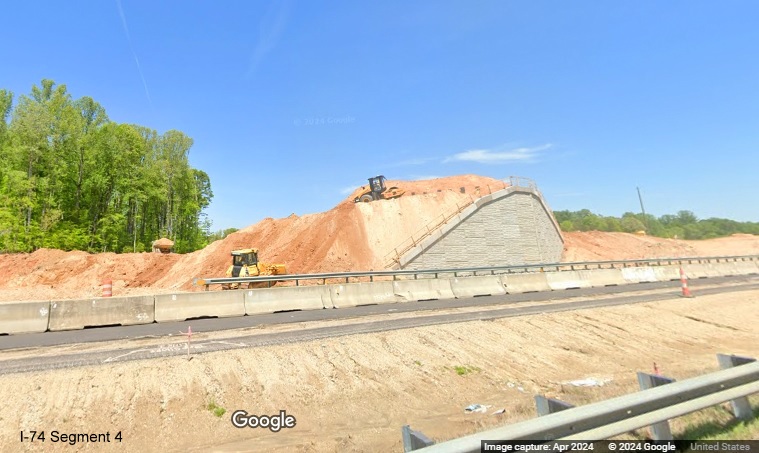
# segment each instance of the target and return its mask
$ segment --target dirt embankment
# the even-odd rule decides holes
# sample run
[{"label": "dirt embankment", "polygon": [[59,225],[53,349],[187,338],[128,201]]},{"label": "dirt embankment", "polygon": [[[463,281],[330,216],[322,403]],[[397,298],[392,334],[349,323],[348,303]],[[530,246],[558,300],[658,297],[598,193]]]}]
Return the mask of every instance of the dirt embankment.
[{"label": "dirt embankment", "polygon": [[[388,186],[403,187],[407,193],[398,199],[356,204],[353,200],[360,188],[329,211],[279,219],[266,218],[196,252],[183,255],[147,253],[127,254],[71,252],[43,249],[30,254],[0,255],[0,301],[100,297],[102,279],[112,279],[114,296],[200,290],[192,285],[194,277],[223,276],[230,264],[230,250],[257,247],[261,261],[285,264],[289,273],[335,272],[384,269],[389,254],[412,236],[416,236],[480,196],[504,188],[504,181],[472,175],[464,175],[423,181],[387,181]],[[574,261],[717,255],[738,255],[759,253],[759,236],[744,235],[706,241],[669,240],[622,233],[565,233],[564,261]]]},{"label": "dirt embankment", "polygon": [[388,186],[400,186],[407,192],[399,199],[359,204],[352,202],[359,189],[329,211],[301,216],[294,215],[280,219],[267,218],[232,234],[223,240],[214,242],[204,249],[185,255],[148,253],[128,254],[70,252],[42,249],[30,254],[0,255],[0,301],[96,297],[100,295],[102,279],[112,279],[114,295],[133,295],[194,289],[193,278],[205,276],[223,276],[230,264],[230,251],[242,248],[257,247],[260,261],[285,264],[289,273],[338,272],[342,271],[382,269],[387,254],[400,243],[443,215],[448,215],[471,202],[473,198],[505,187],[503,181],[472,175],[465,175],[424,181],[387,181]]}]

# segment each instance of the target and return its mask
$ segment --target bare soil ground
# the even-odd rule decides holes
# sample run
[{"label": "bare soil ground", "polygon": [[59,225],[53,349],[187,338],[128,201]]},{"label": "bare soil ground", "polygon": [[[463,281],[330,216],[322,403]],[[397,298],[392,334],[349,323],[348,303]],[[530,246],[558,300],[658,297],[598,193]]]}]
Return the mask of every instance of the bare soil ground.
[{"label": "bare soil ground", "polygon": [[[33,451],[279,451],[323,452],[344,451],[402,451],[400,427],[407,424],[440,441],[534,416],[533,394],[542,394],[579,404],[635,391],[635,371],[652,371],[654,362],[662,373],[680,380],[717,369],[715,353],[731,353],[759,357],[759,290],[709,296],[480,322],[472,322],[345,337],[312,342],[198,355],[189,361],[181,357],[0,377],[0,389],[4,410],[0,412],[0,452]],[[297,427],[276,433],[259,429],[238,429],[231,426],[230,414],[239,408],[254,414],[275,414],[283,410],[297,418]],[[70,433],[122,432],[122,444],[62,445],[49,442],[52,430]],[[47,443],[19,443],[21,430],[46,430]],[[587,378],[609,381],[602,387],[575,387],[567,382]],[[490,406],[487,413],[465,414],[464,407],[476,403]],[[211,402],[228,411],[218,418],[206,407]],[[504,408],[506,413],[494,416],[493,411]]]},{"label": "bare soil ground", "polygon": [[[382,269],[390,252],[413,235],[483,195],[504,188],[504,181],[473,175],[463,175],[423,181],[388,181],[388,185],[406,188],[406,194],[398,199],[356,204],[352,201],[359,189],[329,211],[279,219],[266,218],[196,252],[184,255],[147,253],[127,254],[71,252],[43,249],[30,254],[0,254],[0,301],[49,300],[100,297],[103,279],[112,279],[114,296],[136,295],[199,290],[192,282],[195,277],[223,276],[230,262],[230,250],[257,246],[261,261],[286,264],[289,273],[337,272]],[[564,261],[573,261],[719,255],[739,255],[759,253],[759,236],[744,235],[706,241],[669,240],[622,233],[565,233]]]},{"label": "bare soil ground", "polygon": [[617,259],[638,259],[680,257],[754,255],[759,254],[759,236],[746,234],[737,234],[727,237],[705,240],[694,240],[668,239],[624,233],[593,232],[580,232],[564,233],[565,245],[563,260],[567,262],[572,261],[587,261]]}]

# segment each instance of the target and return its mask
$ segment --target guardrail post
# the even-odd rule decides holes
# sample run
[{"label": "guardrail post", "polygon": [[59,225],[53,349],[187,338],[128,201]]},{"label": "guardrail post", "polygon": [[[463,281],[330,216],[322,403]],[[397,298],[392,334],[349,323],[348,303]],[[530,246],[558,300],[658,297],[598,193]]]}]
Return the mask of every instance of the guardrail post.
[{"label": "guardrail post", "polygon": [[536,411],[537,409],[538,416],[543,416],[558,412],[575,407],[574,405],[555,399],[551,398],[547,398],[541,395],[535,395]]},{"label": "guardrail post", "polygon": [[404,452],[409,452],[433,445],[435,443],[420,432],[411,429],[409,425],[403,425],[402,430]]},{"label": "guardrail post", "polygon": [[[647,374],[642,372],[637,373],[638,380],[641,390],[645,390],[674,382],[675,382],[675,379],[669,378],[663,376]],[[650,427],[653,440],[673,440],[673,438],[668,420],[651,425]]]},{"label": "guardrail post", "polygon": [[[749,420],[753,418],[753,412],[747,397],[741,397],[730,401],[734,416],[738,419],[743,420]],[[718,361],[721,369],[726,369],[751,363],[757,360],[753,358],[733,355],[717,354]]]}]

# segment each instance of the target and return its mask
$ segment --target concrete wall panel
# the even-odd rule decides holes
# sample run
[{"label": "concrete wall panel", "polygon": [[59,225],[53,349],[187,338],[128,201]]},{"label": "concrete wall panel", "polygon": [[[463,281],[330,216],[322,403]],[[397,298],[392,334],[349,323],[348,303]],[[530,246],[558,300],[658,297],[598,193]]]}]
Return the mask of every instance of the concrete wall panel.
[{"label": "concrete wall panel", "polygon": [[534,273],[505,274],[500,277],[506,288],[507,293],[512,294],[533,292],[550,291],[551,289],[546,278],[545,273],[539,272]]},{"label": "concrete wall panel", "polygon": [[271,313],[280,311],[301,310],[315,310],[327,308],[333,308],[330,296],[330,290],[328,286],[317,285],[319,286],[279,287],[261,289],[250,289],[244,291],[245,297],[245,312],[249,315]]},{"label": "concrete wall panel", "polygon": [[91,327],[117,325],[129,325],[148,324],[154,322],[154,296],[133,296],[129,297],[111,297],[80,300],[71,300],[51,301],[50,308],[49,330],[56,331],[82,329],[86,327]]},{"label": "concrete wall panel", "polygon": [[187,293],[165,294],[155,295],[155,318],[156,322],[171,321],[181,321],[192,318],[209,317],[232,317],[245,315],[245,292],[241,290],[230,290],[228,291],[218,291]]},{"label": "concrete wall panel", "polygon": [[387,304],[400,302],[404,300],[395,293],[393,283],[389,281],[385,282],[372,282],[330,285],[330,290],[331,300],[335,308],[358,306],[364,305]]},{"label": "concrete wall panel", "polygon": [[470,277],[464,277],[454,278],[450,280],[451,289],[456,298],[462,298],[491,295],[502,295],[506,294],[506,290],[499,276],[474,276]]},{"label": "concrete wall panel", "polygon": [[37,302],[28,302],[6,303],[0,304],[0,334],[38,333],[45,332],[48,328],[50,305],[50,301],[41,301]]},{"label": "concrete wall panel", "polygon": [[402,301],[436,300],[437,299],[451,299],[455,298],[451,288],[450,280],[446,279],[420,279],[416,280],[398,280],[392,282],[395,295]]}]

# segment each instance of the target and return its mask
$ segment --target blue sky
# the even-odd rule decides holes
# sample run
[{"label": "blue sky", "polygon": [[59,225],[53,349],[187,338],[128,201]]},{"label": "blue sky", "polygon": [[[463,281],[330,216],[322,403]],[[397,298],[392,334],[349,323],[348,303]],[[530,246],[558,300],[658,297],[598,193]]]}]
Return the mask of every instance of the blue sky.
[{"label": "blue sky", "polygon": [[215,229],[247,226],[265,218],[317,212],[331,208],[369,177],[380,173],[397,180],[471,173],[499,178],[517,175],[534,179],[554,210],[587,208],[608,216],[639,210],[636,186],[641,188],[647,212],[659,215],[689,208],[702,218],[717,216],[759,222],[759,26],[759,1],[411,1],[356,2],[258,1],[189,2],[185,1],[75,0],[66,2],[30,1],[4,5],[0,41],[0,87],[24,95],[44,77],[66,85],[73,97],[90,96],[103,105],[112,121],[142,124],[162,132],[177,128],[194,139],[189,161],[210,175],[215,198],[208,212]]}]

